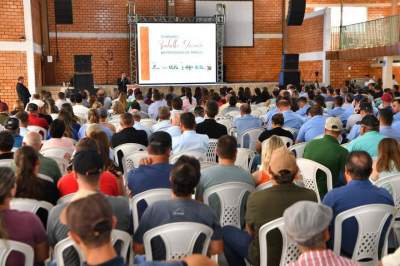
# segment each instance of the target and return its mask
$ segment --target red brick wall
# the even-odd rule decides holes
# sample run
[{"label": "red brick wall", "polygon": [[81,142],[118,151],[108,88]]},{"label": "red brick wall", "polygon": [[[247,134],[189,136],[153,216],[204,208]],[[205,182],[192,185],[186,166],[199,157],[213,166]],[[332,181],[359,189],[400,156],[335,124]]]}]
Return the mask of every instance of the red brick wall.
[{"label": "red brick wall", "polygon": [[41,5],[39,0],[31,0],[31,5],[32,11],[31,9],[32,17],[33,39],[35,43],[40,45],[42,43],[41,28],[41,12],[40,14]]},{"label": "red brick wall", "polygon": [[299,63],[299,66],[301,74],[301,79],[307,82],[314,82],[316,79],[315,72],[317,71],[319,72],[318,81],[318,82],[322,83],[323,73],[323,62],[320,60],[316,61],[304,61]]},{"label": "red brick wall", "polygon": [[303,26],[292,26],[288,27],[288,31],[287,48],[288,53],[304,53],[318,51],[323,51],[323,41],[324,19],[324,15],[320,15],[309,19],[304,20]]},{"label": "red brick wall", "polygon": [[[331,65],[330,69],[331,73],[331,85],[335,87],[339,87],[344,86],[345,79],[346,80],[358,78],[363,78],[367,75],[371,75],[372,71],[371,66],[372,61],[368,60],[355,61],[349,60],[335,60],[331,61]],[[348,68],[351,67],[351,69]]]},{"label": "red brick wall", "polygon": [[42,64],[41,62],[42,58],[40,54],[34,54],[34,59],[35,77],[36,86],[38,89],[41,85],[42,87]]},{"label": "red brick wall", "polygon": [[254,7],[254,33],[282,33],[282,0],[254,0],[253,9]]},{"label": "red brick wall", "polygon": [[176,0],[175,3],[175,8],[176,12],[175,15],[179,17],[191,17],[195,16],[195,1],[193,0]]},{"label": "red brick wall", "polygon": [[[392,8],[390,7],[371,7],[369,8],[368,9],[368,20],[372,20],[381,18],[389,16],[392,16]],[[400,6],[397,10],[398,14],[400,14]]]},{"label": "red brick wall", "polygon": [[0,98],[8,103],[11,109],[13,103],[17,98],[15,88],[18,76],[24,76],[26,80],[25,81],[27,86],[27,75],[26,56],[25,52],[0,52]]},{"label": "red brick wall", "polygon": [[24,21],[23,0],[0,0],[0,41],[19,41],[25,38]]}]

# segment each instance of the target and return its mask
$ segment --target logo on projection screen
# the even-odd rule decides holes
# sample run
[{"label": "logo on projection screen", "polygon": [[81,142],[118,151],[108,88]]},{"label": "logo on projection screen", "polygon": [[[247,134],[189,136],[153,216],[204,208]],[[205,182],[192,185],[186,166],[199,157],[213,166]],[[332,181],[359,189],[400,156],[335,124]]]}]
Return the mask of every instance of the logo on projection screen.
[{"label": "logo on projection screen", "polygon": [[186,23],[182,24],[170,23],[139,23],[137,27],[138,31],[138,64],[139,84],[185,84],[208,83],[216,83],[216,25],[209,23]]}]

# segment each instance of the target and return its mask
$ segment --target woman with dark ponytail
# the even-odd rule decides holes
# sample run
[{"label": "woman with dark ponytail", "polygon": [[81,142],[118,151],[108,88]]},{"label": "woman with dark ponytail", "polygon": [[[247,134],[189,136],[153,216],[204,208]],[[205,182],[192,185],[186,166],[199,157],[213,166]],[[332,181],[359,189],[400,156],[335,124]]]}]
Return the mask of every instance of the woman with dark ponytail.
[{"label": "woman with dark ponytail", "polygon": [[188,112],[195,108],[197,105],[197,100],[193,97],[191,88],[190,87],[186,87],[188,88],[185,88],[185,95],[181,98],[183,103],[183,108],[184,112]]},{"label": "woman with dark ponytail", "polygon": [[17,185],[16,198],[26,198],[49,202],[54,205],[56,204],[59,197],[59,194],[56,185],[52,182],[43,179],[38,176],[39,172],[40,165],[39,158],[37,153],[32,147],[28,146],[24,146],[16,151],[14,157],[16,168],[16,179]]},{"label": "woman with dark ponytail", "polygon": [[[28,212],[24,212],[10,209],[10,202],[15,195],[16,191],[16,179],[14,173],[10,168],[4,167],[0,167],[0,241],[5,241],[9,240],[18,241],[29,245],[33,248],[35,257],[35,265],[43,265],[44,261],[48,258],[49,250],[46,233],[44,227],[39,219],[35,214]],[[24,259],[21,254],[13,252],[7,259],[6,264],[7,266],[18,265],[24,265]]]}]

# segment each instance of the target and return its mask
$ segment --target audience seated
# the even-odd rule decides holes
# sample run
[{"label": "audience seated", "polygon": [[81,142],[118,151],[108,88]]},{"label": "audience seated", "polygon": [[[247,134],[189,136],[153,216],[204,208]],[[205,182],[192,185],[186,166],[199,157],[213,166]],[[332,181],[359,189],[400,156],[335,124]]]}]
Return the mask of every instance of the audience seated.
[{"label": "audience seated", "polygon": [[[282,113],[284,117],[284,127],[296,129],[300,129],[303,123],[303,119],[299,115],[295,113],[291,110],[291,106],[289,101],[285,99],[282,99],[277,102],[277,112]],[[272,122],[270,119],[268,122],[267,128],[270,129],[272,128]]]},{"label": "audience seated", "polygon": [[89,108],[83,105],[82,98],[81,94],[77,93],[72,97],[71,96],[71,101],[73,104],[72,109],[73,107],[73,113],[83,121],[85,121],[89,118],[88,117]]},{"label": "audience seated", "polygon": [[348,144],[346,148],[350,151],[364,151],[368,152],[371,157],[376,157],[377,155],[379,142],[386,137],[379,133],[379,121],[375,116],[371,115],[367,115],[360,121],[360,136],[355,139]]},{"label": "audience seated", "polygon": [[39,173],[47,176],[53,179],[55,185],[58,181],[60,179],[62,174],[58,165],[56,161],[51,158],[46,157],[39,153],[42,147],[42,142],[40,134],[36,132],[28,132],[24,138],[23,141],[23,146],[29,146],[33,148],[37,153],[39,160],[40,164]]},{"label": "audience seated", "polygon": [[284,222],[284,229],[289,238],[293,240],[299,247],[302,254],[296,262],[288,264],[290,266],[315,265],[313,266],[334,266],[338,265],[349,266],[355,266],[359,264],[343,257],[338,256],[326,247],[326,242],[330,237],[330,235],[328,227],[332,220],[333,214],[332,209],[321,204],[307,201],[300,201],[287,208],[283,214]]},{"label": "audience seated", "polygon": [[[339,117],[331,117],[326,120],[325,127],[325,134],[323,138],[313,140],[305,146],[303,157],[321,164],[328,168],[331,172],[332,176],[332,184],[334,188],[345,184],[344,175],[344,168],[348,154],[348,152],[345,148],[341,147],[338,141],[342,130],[342,123]],[[317,183],[321,198],[327,193],[327,179],[326,174],[321,171],[317,171]]]},{"label": "audience seated", "polygon": [[120,122],[121,130],[113,135],[111,139],[111,147],[114,148],[120,145],[128,143],[135,143],[147,146],[148,142],[148,138],[146,132],[143,130],[137,130],[137,129],[133,127],[135,123],[134,120],[133,115],[129,113],[125,113],[121,115],[120,116]]},{"label": "audience seated", "polygon": [[70,159],[75,148],[71,138],[64,138],[65,126],[65,125],[63,121],[58,119],[55,119],[50,126],[49,131],[50,139],[46,140],[48,141],[43,142],[42,150],[51,149],[55,148],[55,149],[59,148],[63,149],[67,151],[67,157],[64,158],[66,159]]},{"label": "audience seated", "polygon": [[297,102],[299,109],[295,113],[303,117],[306,117],[309,109],[311,107],[308,102],[307,97],[300,97],[297,101]]},{"label": "audience seated", "polygon": [[191,88],[190,87],[186,87],[184,96],[181,97],[182,101],[182,108],[184,112],[186,112],[193,111],[193,110],[197,105],[197,100],[193,97]]},{"label": "audience seated", "polygon": [[28,131],[27,127],[28,125],[28,119],[29,117],[27,112],[23,111],[16,113],[15,117],[19,120],[19,135],[23,138],[24,138]]},{"label": "audience seated", "polygon": [[393,100],[392,105],[391,105],[394,116],[393,117],[393,121],[395,122],[399,122],[400,120],[400,99],[398,98],[397,98]]},{"label": "audience seated", "polygon": [[23,137],[19,134],[19,121],[18,119],[14,117],[9,117],[11,118],[8,118],[5,124],[5,130],[11,134],[14,139],[14,143],[13,147],[16,148],[18,148],[22,146],[22,141]]},{"label": "audience seated", "polygon": [[115,126],[107,121],[109,114],[108,115],[108,110],[103,107],[103,108],[98,109],[99,119],[99,124],[100,124],[105,127],[106,127],[111,130],[111,132],[115,133],[117,131]]},{"label": "audience seated", "polygon": [[[0,167],[0,204],[1,214],[0,235],[0,239],[5,240],[14,240],[31,246],[34,251],[34,257],[35,265],[42,264],[49,256],[49,247],[47,241],[47,237],[45,229],[39,218],[34,214],[30,212],[21,211],[10,209],[10,201],[15,197],[16,191],[16,178],[13,171],[9,168],[5,167]],[[12,252],[8,258],[6,265],[24,265],[24,258],[18,253]]]},{"label": "audience seated", "polygon": [[234,95],[230,95],[229,98],[228,102],[228,106],[220,111],[220,115],[222,115],[223,116],[232,111],[240,111],[240,110],[237,106],[237,97]]},{"label": "audience seated", "polygon": [[336,117],[340,118],[345,125],[348,118],[346,115],[346,110],[342,107],[344,102],[344,100],[342,96],[336,96],[334,99],[334,108],[330,110],[327,110],[327,113],[329,116]]},{"label": "audience seated", "polygon": [[171,152],[172,140],[168,133],[160,131],[161,132],[156,132],[151,135],[149,141],[149,145],[147,149],[149,155],[147,159],[143,161],[141,165],[136,169],[131,170],[128,174],[128,186],[132,196],[146,191],[151,189],[162,188],[170,188],[170,183],[169,179],[172,166],[169,164],[169,160]]},{"label": "audience seated", "polygon": [[196,125],[197,124],[199,124],[205,121],[205,109],[201,106],[196,106],[193,111],[193,112],[195,116]]},{"label": "audience seated", "polygon": [[37,126],[41,127],[45,129],[48,129],[49,124],[48,123],[44,118],[39,117],[38,105],[37,107],[37,105],[33,103],[29,103],[27,106],[28,116],[28,126]]},{"label": "audience seated", "polygon": [[197,152],[205,155],[207,151],[209,139],[208,136],[196,133],[195,128],[196,130],[195,116],[191,113],[183,113],[180,117],[180,121],[182,134],[181,136],[173,137],[172,140],[172,148],[173,154],[176,154],[190,152]]},{"label": "audience seated", "polygon": [[[237,142],[235,138],[231,136],[226,135],[219,138],[218,141],[216,151],[218,158],[218,165],[213,166],[205,169],[201,171],[201,178],[199,183],[196,188],[196,199],[202,201],[203,201],[203,194],[205,190],[213,186],[225,183],[232,182],[240,182],[249,184],[253,186],[256,185],[252,177],[248,171],[246,171],[240,167],[235,165],[236,158],[237,154]],[[219,203],[212,204],[214,203],[211,200],[211,206],[215,209],[219,209],[215,206]]]},{"label": "audience seated", "polygon": [[9,132],[5,131],[1,131],[0,134],[0,160],[7,160],[14,159],[14,152],[12,152],[12,149],[14,145],[14,139],[12,135]]},{"label": "audience seated", "polygon": [[167,106],[167,102],[163,99],[161,94],[158,90],[154,90],[154,92],[152,96],[154,102],[148,106],[148,114],[153,120],[157,120],[158,118],[159,107]]},{"label": "audience seated", "polygon": [[259,128],[262,126],[262,121],[258,118],[252,115],[251,114],[252,110],[250,104],[245,103],[240,106],[240,117],[235,118],[233,121],[234,127],[236,128],[238,137],[240,136],[246,131],[250,129]]},{"label": "audience seated", "polygon": [[[103,161],[96,149],[93,149],[93,141],[90,146],[77,150],[73,160],[74,178],[77,183],[79,188],[76,192],[71,201],[72,202],[86,197],[90,195],[99,193],[98,190],[99,186],[101,192],[101,175],[103,171],[104,165]],[[49,245],[53,247],[62,240],[68,237],[69,228],[60,221],[61,217],[60,216],[69,203],[63,203],[54,207],[50,212],[47,226],[47,230]],[[105,196],[111,206],[113,214],[116,218],[116,229],[131,233],[132,227],[128,200],[123,197],[119,197]],[[64,254],[65,265],[80,265],[77,262],[79,259],[76,253],[71,249],[67,249]],[[91,225],[97,221],[94,220],[88,220]],[[85,139],[79,142],[79,144],[87,140]],[[89,211],[91,214],[93,210]]]},{"label": "audience seated", "polygon": [[[299,187],[293,184],[293,180],[298,176],[299,172],[295,157],[288,151],[285,146],[273,151],[268,170],[273,183],[273,187],[267,189],[252,193],[248,199],[245,218],[246,224],[245,232],[233,226],[225,226],[223,229],[224,247],[224,253],[228,261],[229,265],[246,265],[244,261],[245,257],[252,265],[259,265],[260,256],[258,232],[261,226],[282,216],[285,209],[294,203],[303,200],[307,200],[317,202],[317,198],[315,192],[304,188]],[[280,252],[282,248],[282,241],[279,232],[272,232],[268,237],[268,265],[279,265],[280,259]]]},{"label": "audience seated", "polygon": [[67,103],[66,103],[62,105],[62,106],[57,119],[64,121],[65,126],[65,130],[64,135],[66,137],[71,138],[77,141],[79,138],[78,133],[81,127],[79,118],[78,117],[74,115],[73,110],[71,104]]},{"label": "audience seated", "polygon": [[[88,123],[82,125],[79,130],[78,135],[79,139],[81,139],[87,136],[87,130],[89,126],[94,125],[99,125],[99,116],[96,110],[97,109],[89,109],[88,114],[88,120],[87,118]],[[109,128],[102,125],[101,124],[102,131],[104,131],[107,135],[110,141],[111,140],[113,133]]]},{"label": "audience seated", "polygon": [[372,105],[368,102],[362,102],[360,103],[359,112],[360,112],[358,120],[352,127],[350,132],[347,136],[347,139],[350,141],[354,140],[356,138],[360,135],[361,123],[362,118],[363,118],[368,115],[373,115],[373,110]]},{"label": "audience seated", "polygon": [[215,117],[218,113],[218,106],[217,102],[211,100],[207,102],[205,111],[207,116],[205,120],[202,122],[197,124],[196,128],[196,132],[199,134],[204,134],[208,136],[209,138],[214,139],[218,139],[222,136],[228,134],[226,126],[223,125],[216,122]]},{"label": "audience seated", "polygon": [[66,98],[66,96],[64,92],[58,92],[57,96],[58,98],[55,102],[55,104],[58,109],[59,110],[60,110],[63,104],[66,103],[67,103]]},{"label": "audience seated", "polygon": [[[107,195],[113,196],[117,196],[121,194],[121,192],[118,184],[117,177],[110,172],[102,168],[100,173],[99,182],[99,191]],[[76,178],[76,168],[72,171],[60,178],[57,184],[57,186],[61,196],[65,196],[66,195],[77,192],[79,188],[79,183]],[[84,138],[77,143],[75,152],[90,150],[98,152],[100,155],[100,148],[98,144],[94,139]],[[100,156],[103,167],[105,164],[103,156],[98,155]],[[85,161],[81,163],[86,163]]]},{"label": "audience seated", "polygon": [[[173,192],[173,200],[156,202],[147,208],[142,216],[141,221],[137,230],[134,234],[134,250],[136,254],[144,254],[143,235],[148,231],[156,227],[170,223],[179,222],[197,222],[208,226],[213,229],[213,233],[208,252],[211,255],[219,254],[223,252],[222,232],[217,218],[212,210],[207,206],[190,198],[200,179],[200,165],[198,161],[191,157],[183,156],[178,159],[171,171],[171,184]],[[161,260],[165,259],[165,251],[163,251],[163,244],[159,241],[154,241],[153,250],[153,260]],[[194,253],[200,253],[199,246]]]},{"label": "audience seated", "polygon": [[[347,210],[357,207],[369,204],[383,204],[394,205],[392,197],[386,189],[374,186],[369,180],[369,178],[372,172],[372,164],[373,164],[371,156],[366,151],[354,151],[349,154],[345,168],[345,177],[348,184],[342,187],[333,189],[333,190],[327,193],[323,200],[323,204],[333,209],[333,218],[329,228],[331,237],[328,243],[329,248],[333,248],[334,222],[337,215]],[[342,235],[345,236],[342,240],[341,249],[341,254],[346,257],[351,258],[352,256],[354,247],[356,243],[358,228],[357,222],[353,219],[343,224],[342,229]]]},{"label": "audience seated", "polygon": [[[261,147],[262,145],[261,152],[260,169],[254,172],[252,175],[256,185],[259,185],[267,182],[271,180],[270,176],[268,172],[270,162],[272,154],[275,150],[282,147],[286,147],[286,145],[280,137],[275,135],[272,135],[271,137],[266,140],[262,142]],[[282,115],[280,114],[276,114],[280,116]]]},{"label": "audience seated", "polygon": [[374,181],[391,175],[400,174],[400,144],[394,139],[389,138],[385,138],[379,143],[378,148],[378,153],[377,160],[373,164],[373,171],[370,178]]},{"label": "audience seated", "polygon": [[111,97],[107,96],[105,90],[103,89],[98,89],[96,93],[96,99],[102,106],[108,110],[109,109],[112,107],[112,101]]},{"label": "audience seated", "polygon": [[321,107],[317,106],[309,107],[308,114],[310,117],[301,127],[297,136],[296,143],[307,142],[308,142],[321,135],[324,134],[324,127],[326,119],[327,118],[323,116],[323,110]]},{"label": "audience seated", "polygon": [[380,109],[379,114],[379,122],[380,124],[379,129],[379,133],[388,138],[392,138],[397,140],[400,141],[400,131],[392,127],[393,119],[393,114],[391,110],[387,108],[383,108],[385,109]]},{"label": "audience seated", "polygon": [[292,140],[294,140],[294,138],[293,134],[289,131],[282,128],[284,123],[284,119],[283,114],[279,113],[272,115],[272,129],[268,130],[268,129],[261,133],[258,139],[258,141],[256,147],[257,151],[260,152],[261,150],[261,144],[266,140],[273,136],[273,135],[278,136],[286,137]]},{"label": "audience seated", "polygon": [[166,131],[172,126],[170,119],[170,110],[167,106],[163,106],[159,108],[158,116],[158,120],[157,123],[152,126],[152,132],[163,131],[167,132]]},{"label": "audience seated", "polygon": [[145,103],[144,102],[142,92],[139,90],[135,90],[135,101],[139,103],[140,107],[140,111],[147,113],[149,113],[148,110],[149,106]]}]

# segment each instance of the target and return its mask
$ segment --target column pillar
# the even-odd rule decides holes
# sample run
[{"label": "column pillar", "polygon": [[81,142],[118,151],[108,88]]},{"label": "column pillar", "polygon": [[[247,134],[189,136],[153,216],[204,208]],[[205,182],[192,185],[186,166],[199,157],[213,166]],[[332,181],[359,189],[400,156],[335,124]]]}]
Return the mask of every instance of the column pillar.
[{"label": "column pillar", "polygon": [[392,78],[393,72],[393,57],[391,56],[387,56],[383,58],[382,77],[383,84],[383,88],[392,88],[393,86],[393,76]]},{"label": "column pillar", "polygon": [[392,15],[398,15],[398,0],[392,0]]},{"label": "column pillar", "polygon": [[167,0],[167,12],[168,16],[175,16],[176,12],[175,7],[175,0]]}]

